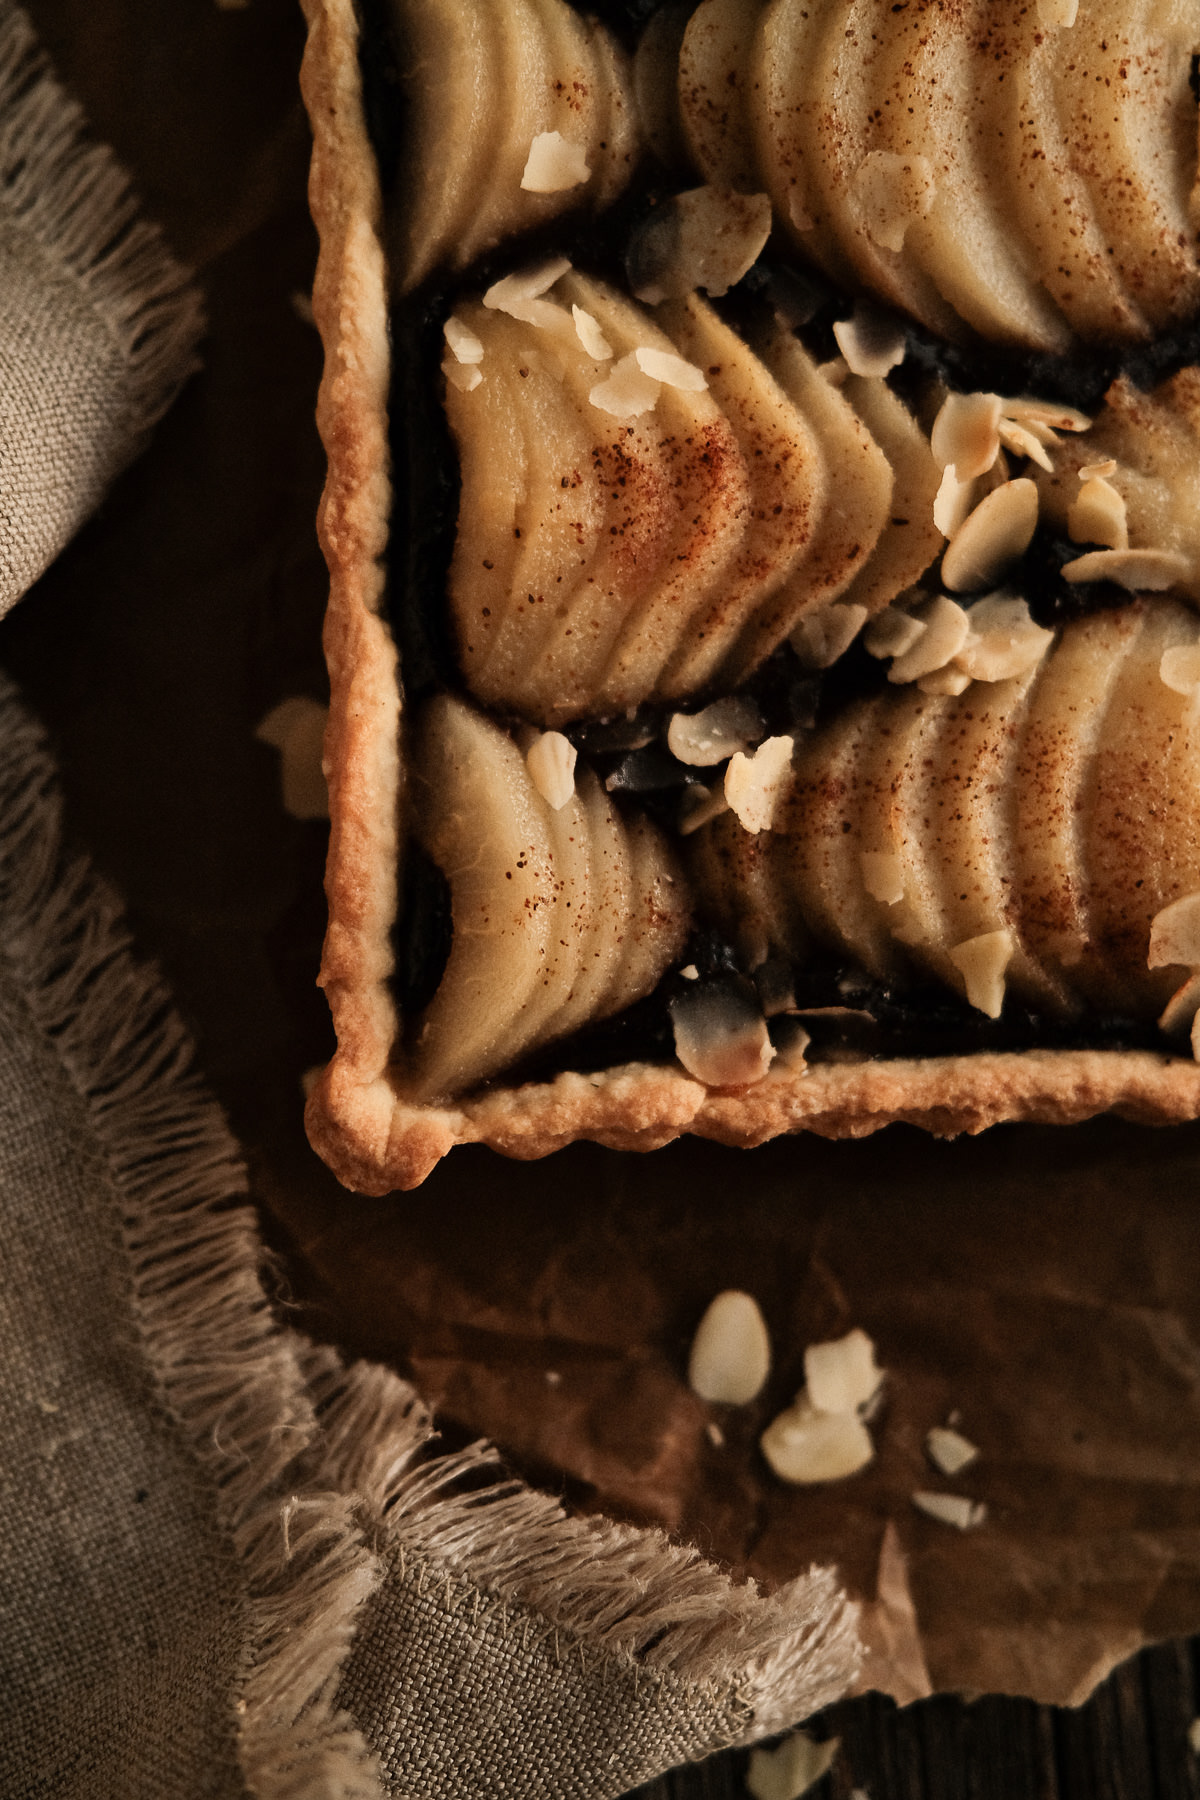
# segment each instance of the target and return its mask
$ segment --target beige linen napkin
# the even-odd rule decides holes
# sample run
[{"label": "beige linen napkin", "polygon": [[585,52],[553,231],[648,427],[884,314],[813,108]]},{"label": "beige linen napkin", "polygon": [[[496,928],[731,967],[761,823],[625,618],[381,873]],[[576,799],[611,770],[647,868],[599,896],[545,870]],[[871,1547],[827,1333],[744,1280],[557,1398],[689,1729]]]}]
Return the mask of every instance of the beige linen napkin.
[{"label": "beige linen napkin", "polygon": [[[680,1761],[784,1727],[847,1690],[857,1662],[854,1618],[828,1572],[811,1572],[767,1600],[659,1534],[567,1515],[555,1502],[510,1479],[487,1445],[440,1456],[420,1397],[390,1372],[316,1348],[278,1325],[261,1282],[263,1254],[238,1150],[196,1073],[185,1033],[158,978],[133,956],[113,893],[65,843],[54,766],[38,729],[7,680],[0,685],[0,1434],[0,1792],[165,1800],[203,1796],[612,1797]],[[44,68],[22,13],[0,0],[0,600],[7,608],[56,554],[187,376],[200,323],[199,299],[135,205],[112,157],[82,140],[77,114]]]}]

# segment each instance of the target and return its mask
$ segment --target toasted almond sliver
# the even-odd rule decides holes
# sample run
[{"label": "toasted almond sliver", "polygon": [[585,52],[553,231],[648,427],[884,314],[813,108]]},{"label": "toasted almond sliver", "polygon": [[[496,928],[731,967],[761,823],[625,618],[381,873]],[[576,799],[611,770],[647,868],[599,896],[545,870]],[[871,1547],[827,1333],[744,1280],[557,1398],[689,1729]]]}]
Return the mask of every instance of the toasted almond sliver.
[{"label": "toasted almond sliver", "polygon": [[711,790],[700,784],[691,784],[686,787],[681,805],[677,829],[681,835],[690,835],[714,818],[729,810],[729,803],[725,796],[723,783],[719,782]]},{"label": "toasted almond sliver", "polygon": [[967,612],[948,596],[938,595],[924,607],[922,621],[927,628],[912,647],[894,659],[888,677],[889,683],[898,684],[914,681],[943,667],[952,660],[964,646],[969,632],[969,622]]},{"label": "toasted almond sliver", "polygon": [[1030,398],[1006,398],[1001,401],[1001,411],[1004,418],[1028,425],[1040,424],[1055,430],[1074,432],[1086,431],[1091,427],[1092,419],[1078,409],[1052,402]]},{"label": "toasted almond sliver", "polygon": [[927,1434],[925,1442],[926,1451],[932,1462],[944,1474],[952,1478],[979,1458],[979,1448],[954,1429],[947,1427],[934,1427]]},{"label": "toasted almond sliver", "polygon": [[1197,1015],[1200,1011],[1200,974],[1194,974],[1171,996],[1157,1023],[1165,1034],[1174,1036],[1193,1029]]},{"label": "toasted almond sliver", "polygon": [[653,409],[657,402],[661,384],[643,372],[638,363],[636,352],[631,352],[616,362],[608,378],[591,389],[589,393],[589,401],[599,409],[621,418],[635,417]]},{"label": "toasted almond sliver", "polygon": [[580,342],[587,355],[595,361],[605,361],[611,359],[614,353],[611,345],[593,316],[577,304],[573,304],[571,311],[577,334]]},{"label": "toasted almond sliver", "polygon": [[774,1054],[763,1015],[749,999],[730,989],[697,985],[677,994],[669,1003],[676,1055],[687,1072],[707,1086],[722,1088],[750,1086],[765,1077]]},{"label": "toasted almond sliver", "polygon": [[970,480],[985,473],[992,466],[1000,447],[998,428],[1001,415],[1001,400],[996,394],[951,392],[947,395],[934,422],[930,442],[934,458],[942,468],[953,466],[960,481]]},{"label": "toasted almond sliver", "polygon": [[708,388],[707,379],[702,370],[674,353],[653,347],[641,346],[634,351],[639,369],[652,380],[682,391],[699,392]]},{"label": "toasted almond sliver", "polygon": [[933,163],[922,154],[907,155],[879,149],[868,151],[852,178],[853,199],[869,238],[884,249],[900,253],[909,227],[929,214],[937,195]]},{"label": "toasted almond sliver", "polygon": [[1164,684],[1173,691],[1182,695],[1194,695],[1200,692],[1200,644],[1174,646],[1164,652],[1160,662],[1160,676]]},{"label": "toasted almond sliver", "polygon": [[948,956],[963,976],[968,1003],[989,1018],[998,1018],[1002,1010],[1005,991],[1005,973],[1014,951],[1012,935],[1006,928],[976,936],[949,949]]},{"label": "toasted almond sliver", "polygon": [[963,693],[970,684],[972,677],[963,669],[959,667],[957,659],[954,663],[917,678],[916,685],[921,692],[931,695],[939,695],[955,697]]},{"label": "toasted almond sliver", "polygon": [[922,1491],[911,1494],[912,1503],[929,1517],[963,1531],[977,1527],[983,1523],[987,1515],[986,1506],[965,1496]]},{"label": "toasted almond sliver", "polygon": [[1036,530],[1038,511],[1038,491],[1032,480],[1020,477],[995,489],[975,508],[951,540],[942,558],[942,581],[953,592],[975,591],[990,586],[1028,547]]},{"label": "toasted almond sliver", "polygon": [[760,740],[764,731],[762,716],[754,702],[739,694],[718,699],[696,714],[674,713],[669,721],[667,735],[668,750],[678,761],[692,767],[711,767]]},{"label": "toasted almond sliver", "polygon": [[961,528],[971,511],[976,487],[976,479],[960,480],[953,464],[946,466],[934,503],[933,516],[935,525],[945,538],[952,538]]},{"label": "toasted almond sliver", "polygon": [[465,393],[473,391],[481,384],[484,378],[482,371],[477,365],[468,365],[452,360],[446,360],[441,366],[447,381],[458,390]]},{"label": "toasted almond sliver", "polygon": [[1074,542],[1098,544],[1114,550],[1128,549],[1128,531],[1125,499],[1104,477],[1093,477],[1081,484],[1077,497],[1068,508],[1067,533]]},{"label": "toasted almond sliver", "polygon": [[724,1290],[712,1300],[701,1319],[692,1342],[688,1368],[688,1384],[701,1398],[720,1404],[743,1405],[753,1401],[767,1380],[771,1363],[770,1337],[758,1303],[751,1295],[739,1290]]},{"label": "toasted almond sliver", "polygon": [[753,833],[771,829],[776,806],[782,795],[790,769],[795,740],[788,734],[766,739],[751,756],[739,751],[734,754],[726,770],[724,785],[725,796],[744,829]]},{"label": "toasted almond sliver", "polygon": [[1027,602],[1022,598],[1001,592],[978,601],[969,611],[970,635],[955,664],[973,679],[987,681],[1005,680],[1022,674],[1039,663],[1054,641],[1054,632],[1036,625],[1030,615]]},{"label": "toasted almond sliver", "polygon": [[583,146],[566,140],[559,131],[555,130],[534,135],[520,185],[523,190],[536,193],[553,193],[565,191],[587,182],[591,173]]},{"label": "toasted almond sliver", "polygon": [[869,895],[884,905],[895,905],[904,899],[903,865],[899,856],[889,852],[861,851],[860,856],[863,885]]},{"label": "toasted almond sliver", "polygon": [[526,763],[535,788],[554,810],[561,810],[571,799],[575,791],[574,773],[577,757],[576,748],[561,732],[550,730],[538,735],[526,752]]},{"label": "toasted almond sliver", "polygon": [[483,305],[490,309],[508,312],[513,303],[519,303],[542,296],[572,267],[570,260],[565,257],[554,257],[502,278],[491,286],[483,295]]},{"label": "toasted almond sliver", "polygon": [[484,343],[453,313],[446,320],[443,327],[443,335],[454,359],[461,364],[471,365],[480,363],[484,355]]},{"label": "toasted almond sliver", "polygon": [[906,348],[906,332],[895,316],[868,302],[858,301],[849,319],[837,321],[833,327],[834,336],[852,375],[869,378],[882,378],[903,360]]},{"label": "toasted almond sliver", "polygon": [[867,1408],[877,1393],[883,1380],[883,1372],[876,1364],[874,1342],[861,1328],[855,1328],[841,1338],[809,1345],[804,1354],[806,1388],[809,1404],[819,1412],[856,1414]]},{"label": "toasted almond sliver", "polygon": [[1081,484],[1093,479],[1107,480],[1116,472],[1118,465],[1115,459],[1110,457],[1094,463],[1082,465],[1076,472]]},{"label": "toasted almond sliver", "polygon": [[863,644],[870,654],[878,658],[902,656],[913,647],[927,629],[925,622],[895,606],[889,606],[873,617],[863,632]]},{"label": "toasted almond sliver", "polygon": [[1181,897],[1159,911],[1152,920],[1147,965],[1151,969],[1175,965],[1200,969],[1200,892]]},{"label": "toasted almond sliver", "polygon": [[789,642],[806,666],[813,669],[828,669],[842,656],[857,636],[868,616],[866,607],[857,603],[838,604],[834,603],[802,618],[790,635]]},{"label": "toasted almond sliver", "polygon": [[1121,586],[1131,592],[1162,592],[1187,579],[1191,568],[1190,560],[1177,552],[1152,549],[1104,549],[1088,552],[1063,566],[1060,573],[1069,584],[1105,580]]},{"label": "toasted almond sliver", "polygon": [[759,1444],[768,1463],[780,1478],[790,1483],[808,1485],[843,1479],[859,1471],[873,1459],[874,1447],[867,1427],[855,1413],[823,1413],[812,1407],[803,1391],[792,1406],[776,1417],[763,1433]]},{"label": "toasted almond sliver", "polygon": [[1053,466],[1042,438],[1025,426],[1002,418],[998,427],[1000,443],[1015,454],[1030,459],[1047,472],[1052,472]]}]

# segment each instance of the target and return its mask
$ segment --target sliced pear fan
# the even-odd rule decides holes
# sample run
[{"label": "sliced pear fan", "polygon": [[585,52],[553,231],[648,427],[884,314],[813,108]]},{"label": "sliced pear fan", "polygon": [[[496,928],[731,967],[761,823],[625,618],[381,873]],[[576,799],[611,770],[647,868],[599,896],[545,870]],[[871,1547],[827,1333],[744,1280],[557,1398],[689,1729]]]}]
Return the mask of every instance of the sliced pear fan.
[{"label": "sliced pear fan", "polygon": [[688,926],[688,893],[665,839],[642,818],[628,826],[589,769],[579,767],[575,793],[562,808],[553,809],[537,791],[519,747],[500,728],[456,697],[444,695],[430,701],[417,731],[415,798],[417,836],[450,885],[453,943],[439,986],[414,1035],[405,1088],[414,1099],[445,1097],[477,1084],[543,1043],[624,1008],[652,990],[681,949]]},{"label": "sliced pear fan", "polygon": [[707,182],[715,186],[749,192],[757,191],[758,181],[749,134],[746,101],[749,59],[759,7],[753,0],[703,0],[688,23],[680,49],[678,69],[679,111],[688,151]]},{"label": "sliced pear fan", "polygon": [[1164,653],[1200,643],[1200,620],[1173,602],[1143,602],[1071,624],[1035,671],[1013,679],[974,683],[959,696],[888,692],[858,703],[808,741],[794,761],[791,790],[777,811],[775,830],[750,843],[729,814],[699,830],[691,848],[698,874],[721,873],[705,903],[724,928],[752,916],[772,948],[796,956],[807,932],[880,978],[897,979],[905,969],[930,973],[994,1016],[1007,984],[1024,1003],[1063,1017],[1085,1008],[1153,1020],[1179,983],[1179,969],[1148,969],[1151,922],[1168,904],[1200,891],[1200,724],[1191,693],[1180,694],[1161,678]]},{"label": "sliced pear fan", "polygon": [[[390,0],[402,45],[409,118],[405,170],[400,182],[407,224],[398,259],[402,289],[408,292],[438,266],[461,268],[511,234],[527,231],[572,208],[612,204],[631,174],[637,150],[630,75],[624,54],[604,27],[583,20],[565,0]],[[590,174],[585,181],[547,194],[521,187],[534,138],[554,132],[581,151]]]}]

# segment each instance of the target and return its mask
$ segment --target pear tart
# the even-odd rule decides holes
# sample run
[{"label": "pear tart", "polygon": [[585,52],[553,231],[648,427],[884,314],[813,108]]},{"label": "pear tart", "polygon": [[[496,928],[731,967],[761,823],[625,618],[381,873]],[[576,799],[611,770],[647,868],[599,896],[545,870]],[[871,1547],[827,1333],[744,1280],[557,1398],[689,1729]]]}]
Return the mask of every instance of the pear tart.
[{"label": "pear tart", "polygon": [[537,1158],[576,1138],[649,1150],[687,1131],[743,1146],[792,1130],[855,1137],[903,1119],[945,1135],[1011,1119],[1071,1122],[1107,1109],[1153,1123],[1200,1115],[1200,377],[1197,345],[1195,17],[1153,5],[878,5],[868,0],[710,0],[657,13],[611,3],[600,22],[563,0],[366,0],[362,33],[354,0],[303,0],[311,27],[302,80],[315,136],[310,196],[322,243],[313,305],[328,357],[317,414],[330,462],[318,529],[330,568],[330,921],[322,969],[338,1046],[308,1102],[309,1134],[344,1182],[365,1192],[415,1186],[456,1142]]}]

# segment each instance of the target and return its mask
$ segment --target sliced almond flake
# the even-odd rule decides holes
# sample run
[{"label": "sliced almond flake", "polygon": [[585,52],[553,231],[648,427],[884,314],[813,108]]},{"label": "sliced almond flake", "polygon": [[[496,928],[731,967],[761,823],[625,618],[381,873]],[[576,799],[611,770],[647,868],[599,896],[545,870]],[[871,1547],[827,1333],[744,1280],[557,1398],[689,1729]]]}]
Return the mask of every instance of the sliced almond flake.
[{"label": "sliced almond flake", "polygon": [[1097,462],[1083,465],[1076,471],[1081,484],[1093,479],[1107,480],[1116,472],[1118,465],[1115,459],[1110,457]]},{"label": "sliced almond flake", "polygon": [[1151,969],[1176,965],[1200,969],[1200,892],[1183,896],[1162,909],[1154,917],[1151,924],[1147,966]]},{"label": "sliced almond flake", "polygon": [[1001,444],[1015,454],[1031,460],[1048,473],[1053,471],[1053,464],[1042,439],[1026,426],[1002,418],[998,427],[998,433]]},{"label": "sliced almond flake", "polygon": [[473,391],[484,381],[483,371],[476,365],[467,365],[451,360],[441,363],[442,371],[448,382],[458,390],[465,393]]},{"label": "sliced almond flake", "polygon": [[766,1323],[755,1297],[741,1290],[724,1290],[711,1301],[699,1323],[692,1342],[688,1367],[688,1384],[694,1393],[715,1404],[746,1405],[758,1395],[768,1378],[771,1364],[771,1345]]},{"label": "sliced almond flake", "polygon": [[510,312],[513,303],[521,303],[544,295],[572,266],[568,258],[560,256],[548,259],[502,278],[491,286],[483,295],[483,305],[489,309]]},{"label": "sliced almond flake", "polygon": [[1005,992],[1005,973],[1014,951],[1013,937],[1006,928],[979,935],[950,948],[947,955],[963,976],[968,1004],[995,1020],[1001,1014]]},{"label": "sliced almond flake", "polygon": [[760,1447],[769,1465],[780,1478],[792,1484],[809,1485],[844,1479],[865,1467],[874,1457],[874,1446],[868,1429],[856,1413],[826,1413],[814,1409],[803,1391],[794,1404],[776,1417],[760,1437]]},{"label": "sliced almond flake", "polygon": [[699,392],[707,389],[707,379],[702,370],[675,353],[650,346],[640,346],[634,352],[638,367],[653,380],[676,389],[689,392]]},{"label": "sliced almond flake", "polygon": [[697,714],[675,713],[670,719],[667,732],[667,744],[671,754],[680,762],[692,767],[710,767],[724,761],[738,751],[744,751],[762,738],[765,729],[761,713],[753,701],[743,696],[735,695],[716,700]]},{"label": "sliced almond flake", "polygon": [[915,684],[921,692],[931,695],[938,695],[956,697],[965,691],[971,681],[970,675],[957,665],[957,659],[955,663],[918,678]]},{"label": "sliced almond flake", "polygon": [[1092,477],[1081,485],[1076,498],[1069,507],[1067,521],[1068,534],[1073,542],[1099,544],[1114,550],[1128,549],[1128,529],[1125,498],[1104,477]]},{"label": "sliced almond flake", "polygon": [[874,1342],[861,1328],[855,1328],[841,1338],[810,1345],[804,1351],[806,1389],[809,1403],[817,1411],[834,1414],[856,1414],[867,1407],[875,1397],[883,1380],[883,1372],[876,1364]]},{"label": "sliced almond flake", "polygon": [[896,316],[865,301],[855,303],[851,318],[835,322],[833,329],[834,336],[852,375],[869,378],[881,378],[903,361],[906,349],[906,332]]},{"label": "sliced almond flake", "polygon": [[668,298],[682,298],[699,288],[719,298],[746,275],[763,250],[772,228],[771,200],[767,194],[747,194],[707,185],[681,193],[655,207],[632,233],[626,252],[626,267],[635,296],[645,304],[656,305]]},{"label": "sliced almond flake", "polygon": [[864,158],[852,178],[851,189],[854,202],[869,238],[882,248],[899,254],[910,226],[928,215],[934,203],[937,191],[933,163],[922,154],[907,155],[885,150],[871,150]]},{"label": "sliced almond flake", "polygon": [[790,634],[789,642],[803,663],[810,669],[825,669],[830,667],[845,653],[867,620],[868,610],[864,605],[852,603],[828,605],[802,618]]},{"label": "sliced almond flake", "polygon": [[783,1016],[776,1021],[774,1043],[775,1041],[778,1063],[794,1074],[806,1075],[808,1071],[806,1052],[811,1043],[811,1035],[798,1018]]},{"label": "sliced almond flake", "polygon": [[700,784],[691,784],[685,788],[677,827],[680,835],[689,835],[716,817],[729,810],[729,804],[724,792],[723,783],[717,783],[711,790]]},{"label": "sliced almond flake", "polygon": [[1038,489],[1032,480],[1022,477],[996,488],[970,514],[952,538],[943,556],[941,572],[944,585],[953,592],[971,592],[990,586],[1028,548],[1036,529],[1038,513]]},{"label": "sliced almond flake", "polygon": [[1200,1010],[1200,973],[1191,976],[1171,997],[1156,1023],[1165,1034],[1175,1036],[1193,1028],[1197,1014]]},{"label": "sliced almond flake", "polygon": [[1023,397],[1001,399],[1002,417],[1031,426],[1042,425],[1058,431],[1079,432],[1088,430],[1093,422],[1090,416],[1071,406],[1043,400]]},{"label": "sliced almond flake", "polygon": [[967,640],[970,625],[966,611],[947,596],[937,596],[923,608],[922,619],[926,629],[912,647],[894,659],[888,677],[889,683],[898,684],[914,681],[943,667],[955,658]]},{"label": "sliced almond flake", "polygon": [[484,343],[457,315],[451,314],[444,323],[443,334],[454,359],[459,363],[468,365],[481,363],[484,355]]},{"label": "sliced almond flake", "polygon": [[592,388],[589,393],[589,401],[599,409],[619,418],[636,417],[653,409],[657,402],[661,384],[643,372],[638,363],[636,352],[631,352],[616,362],[608,379]]},{"label": "sliced almond flake", "polygon": [[1036,666],[1046,654],[1054,640],[1053,632],[1036,625],[1023,598],[1002,592],[979,600],[969,611],[970,632],[966,643],[955,660],[958,667],[974,680],[995,681],[1013,678]]},{"label": "sliced almond flake", "polygon": [[913,647],[927,629],[923,621],[895,606],[889,606],[873,617],[863,632],[863,644],[870,654],[878,658],[901,656]]},{"label": "sliced almond flake", "polygon": [[1200,643],[1191,645],[1177,645],[1164,652],[1160,662],[1160,677],[1164,684],[1174,692],[1186,696],[1200,694]]},{"label": "sliced almond flake", "polygon": [[522,190],[537,193],[553,193],[565,191],[587,182],[591,173],[583,146],[566,140],[556,129],[533,137],[520,185]]},{"label": "sliced almond flake", "polygon": [[757,1005],[739,991],[724,987],[700,985],[688,988],[669,1001],[676,1056],[689,1075],[713,1088],[736,1088],[754,1084],[765,1076],[775,1055],[765,1021]]},{"label": "sliced almond flake", "polygon": [[932,452],[939,466],[943,468],[953,466],[959,480],[970,480],[987,472],[994,462],[1000,446],[998,429],[1002,405],[999,395],[981,392],[964,394],[951,391],[947,396],[935,419],[930,440]]},{"label": "sliced almond flake", "polygon": [[979,1527],[987,1518],[987,1510],[984,1504],[960,1495],[943,1494],[929,1491],[916,1491],[911,1496],[912,1503],[926,1515],[940,1522],[963,1531]]},{"label": "sliced almond flake", "polygon": [[280,784],[283,809],[292,817],[302,820],[325,819],[329,818],[329,799],[324,766],[324,739],[328,716],[328,707],[309,696],[291,696],[278,704],[267,713],[255,730],[255,737],[278,751],[280,759]]},{"label": "sliced almond flake", "polygon": [[725,796],[743,828],[753,834],[771,828],[776,807],[781,796],[790,770],[794,741],[790,734],[767,738],[753,754],[738,752],[733,755],[727,768],[724,783]]},{"label": "sliced almond flake", "polygon": [[577,304],[573,304],[571,311],[579,341],[587,355],[595,361],[605,361],[611,359],[614,353],[611,345],[593,316]]},{"label": "sliced almond flake", "polygon": [[978,1448],[959,1432],[949,1427],[933,1427],[927,1434],[925,1442],[926,1451],[930,1459],[942,1474],[953,1477],[980,1457]]},{"label": "sliced almond flake", "polygon": [[796,1731],[773,1749],[754,1748],[751,1753],[744,1784],[754,1800],[798,1800],[821,1780],[834,1763],[841,1741],[836,1737],[818,1743],[803,1731]]},{"label": "sliced almond flake", "polygon": [[705,1427],[705,1433],[710,1443],[717,1449],[724,1449],[726,1438],[717,1421],[709,1419]]},{"label": "sliced almond flake", "polygon": [[960,480],[952,463],[945,468],[934,503],[933,516],[936,528],[949,540],[958,532],[971,511],[976,488],[976,478]]},{"label": "sliced almond flake", "polygon": [[839,355],[818,365],[817,373],[827,384],[838,389],[843,387],[850,374],[849,367],[844,357]]},{"label": "sliced almond flake", "polygon": [[555,811],[561,810],[571,799],[575,791],[574,773],[577,757],[576,748],[562,733],[553,730],[538,734],[526,752],[526,764],[535,788]]},{"label": "sliced almond flake", "polygon": [[679,973],[681,978],[689,980],[699,980],[699,971],[696,963],[690,963],[680,968]]},{"label": "sliced almond flake", "polygon": [[860,856],[863,884],[868,894],[882,904],[895,905],[903,900],[905,889],[904,885],[903,864],[898,856],[890,852],[861,851]]},{"label": "sliced almond flake", "polygon": [[1132,592],[1162,592],[1187,579],[1191,568],[1190,560],[1177,552],[1152,549],[1104,549],[1089,552],[1063,566],[1061,572],[1064,579],[1071,583],[1108,580]]}]

